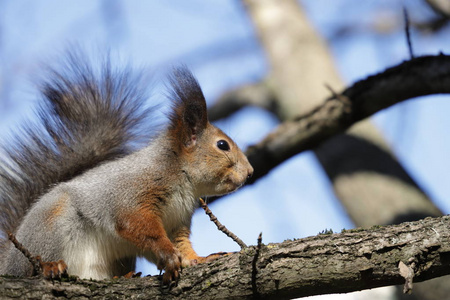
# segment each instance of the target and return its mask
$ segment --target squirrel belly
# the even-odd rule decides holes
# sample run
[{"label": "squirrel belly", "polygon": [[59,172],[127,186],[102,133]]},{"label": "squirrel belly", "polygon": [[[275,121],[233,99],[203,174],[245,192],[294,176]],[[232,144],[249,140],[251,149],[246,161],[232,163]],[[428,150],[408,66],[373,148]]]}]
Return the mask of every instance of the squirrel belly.
[{"label": "squirrel belly", "polygon": [[[76,68],[77,72],[88,72],[67,77],[57,73],[56,83],[45,91],[46,100],[52,103],[54,116],[50,123],[40,111],[46,131],[42,136],[51,136],[51,141],[43,139],[38,144],[39,156],[25,151],[16,157],[11,154],[14,164],[6,168],[0,166],[0,178],[5,178],[0,184],[1,205],[10,216],[18,216],[21,222],[16,226],[3,221],[2,230],[12,228],[17,239],[34,255],[40,255],[43,261],[65,260],[69,274],[85,278],[102,279],[122,275],[134,270],[136,257],[143,256],[156,264],[159,269],[164,270],[163,283],[179,278],[181,267],[206,261],[196,254],[189,239],[192,214],[198,206],[198,197],[227,194],[242,186],[253,170],[246,157],[232,140],[219,129],[208,122],[205,99],[196,79],[185,67],[175,69],[170,79],[172,86],[172,110],[167,128],[142,149],[134,152],[123,151],[132,140],[129,136],[139,130],[141,115],[135,113],[140,105],[132,102],[141,100],[138,96],[130,97],[130,93],[113,96],[123,90],[115,88],[125,78],[112,76],[107,69],[102,80],[96,80],[89,68]],[[1,257],[0,272],[15,275],[31,275],[32,269],[27,259],[11,244],[3,241],[4,253]],[[36,181],[25,201],[17,188],[13,190],[6,186],[29,187],[40,168],[53,176]],[[26,214],[14,211],[15,201],[26,208]],[[21,140],[22,149],[33,149],[24,136]],[[94,130],[103,129],[96,138],[91,137],[92,132],[86,125]],[[95,110],[112,112],[103,118]],[[92,155],[97,155],[94,161],[85,162]],[[49,125],[54,123],[66,126],[54,128]],[[31,139],[38,139],[41,135],[36,133]],[[56,156],[55,162],[47,160]],[[57,169],[59,161],[63,161]]]}]

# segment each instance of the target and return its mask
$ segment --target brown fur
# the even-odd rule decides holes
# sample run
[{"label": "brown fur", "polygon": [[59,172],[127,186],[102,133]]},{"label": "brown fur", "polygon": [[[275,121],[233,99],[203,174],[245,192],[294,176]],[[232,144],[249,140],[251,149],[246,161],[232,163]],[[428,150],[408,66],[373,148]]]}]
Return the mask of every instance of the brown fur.
[{"label": "brown fur", "polygon": [[183,227],[177,232],[175,237],[174,240],[175,247],[180,251],[182,258],[182,265],[185,266],[189,266],[200,262],[201,259],[194,250],[190,241],[189,238],[191,232],[189,228],[185,227]]},{"label": "brown fur", "polygon": [[[58,260],[60,261],[52,262],[40,262],[40,266],[42,271],[42,274],[45,279],[54,279],[68,276],[67,272],[68,268],[66,264],[63,260]],[[40,257],[37,258],[40,260]]]},{"label": "brown fur", "polygon": [[47,225],[52,226],[57,218],[62,215],[63,215],[66,209],[68,198],[69,196],[66,194],[62,194],[59,199],[54,205],[48,213],[48,215],[46,221]]},{"label": "brown fur", "polygon": [[116,226],[117,233],[125,239],[131,242],[140,249],[144,251],[151,251],[157,256],[157,265],[159,269],[166,269],[162,280],[165,283],[178,279],[181,266],[181,258],[179,253],[169,239],[166,232],[163,227],[160,215],[147,207],[147,205],[141,205],[132,213],[119,216]]}]

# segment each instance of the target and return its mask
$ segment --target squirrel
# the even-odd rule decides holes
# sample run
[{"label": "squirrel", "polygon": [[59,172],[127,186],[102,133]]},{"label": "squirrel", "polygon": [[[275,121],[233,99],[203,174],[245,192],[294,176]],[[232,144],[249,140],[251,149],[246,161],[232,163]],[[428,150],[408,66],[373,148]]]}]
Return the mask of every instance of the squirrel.
[{"label": "squirrel", "polygon": [[210,261],[218,256],[199,257],[189,241],[191,218],[201,196],[213,196],[227,194],[241,187],[253,172],[252,166],[233,140],[208,121],[205,98],[197,80],[185,66],[177,67],[169,78],[171,89],[169,95],[172,105],[166,128],[158,131],[145,147],[136,149],[143,137],[148,138],[152,129],[145,128],[146,121],[154,114],[155,107],[145,108],[145,83],[127,67],[122,70],[114,69],[109,59],[97,70],[81,56],[69,52],[62,71],[50,67],[50,77],[41,85],[42,99],[37,113],[38,123],[23,125],[8,145],[2,147],[4,154],[0,164],[0,228],[4,234],[0,243],[0,273],[21,276],[32,275],[33,269],[26,257],[6,239],[6,232],[12,232],[25,248],[41,257],[45,275],[56,278],[65,272],[82,278],[103,279],[122,275],[134,270],[137,257],[144,257],[157,265],[158,269],[164,270],[163,283],[168,283],[179,278],[182,267]]}]

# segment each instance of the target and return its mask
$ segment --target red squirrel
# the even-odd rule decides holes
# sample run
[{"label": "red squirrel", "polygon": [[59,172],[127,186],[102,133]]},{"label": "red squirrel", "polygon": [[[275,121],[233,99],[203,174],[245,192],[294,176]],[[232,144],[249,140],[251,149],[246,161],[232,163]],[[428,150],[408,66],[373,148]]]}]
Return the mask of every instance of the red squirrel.
[{"label": "red squirrel", "polygon": [[43,95],[36,125],[26,124],[15,134],[15,138],[2,149],[6,155],[0,162],[0,227],[5,235],[1,243],[0,274],[32,275],[32,265],[6,238],[6,232],[13,232],[18,240],[34,255],[40,255],[48,276],[59,276],[63,271],[83,278],[102,279],[124,274],[134,270],[136,257],[142,256],[155,263],[160,270],[164,270],[163,283],[178,279],[182,267],[204,262],[209,258],[197,256],[189,240],[192,214],[198,206],[198,197],[227,194],[241,187],[254,171],[246,157],[232,139],[208,121],[205,99],[198,82],[186,67],[176,68],[170,78],[172,107],[167,127],[159,132],[145,147],[139,150],[134,149],[141,135],[152,130],[145,127],[145,120],[153,114],[152,109],[144,109],[145,99],[142,79],[133,75],[129,68],[115,70],[108,61],[98,71],[78,55],[69,54],[63,70],[52,69],[48,80],[41,85]]}]

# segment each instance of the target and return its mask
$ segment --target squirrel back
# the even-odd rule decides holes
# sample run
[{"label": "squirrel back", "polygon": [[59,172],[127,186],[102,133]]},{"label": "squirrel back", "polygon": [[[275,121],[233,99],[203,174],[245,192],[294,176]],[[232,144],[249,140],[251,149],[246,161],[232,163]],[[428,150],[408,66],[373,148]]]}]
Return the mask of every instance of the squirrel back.
[{"label": "squirrel back", "polygon": [[61,69],[48,69],[48,79],[41,83],[42,100],[39,104],[36,123],[26,124],[18,129],[7,145],[2,145],[3,156],[0,162],[0,229],[3,235],[0,239],[0,253],[5,246],[7,232],[14,233],[30,206],[51,187],[61,182],[67,181],[98,165],[103,162],[122,157],[130,153],[143,142],[147,142],[151,132],[147,126],[153,107],[145,107],[147,92],[139,74],[133,74],[130,68],[115,71],[107,58],[99,70],[94,69],[84,54],[69,52]]}]

